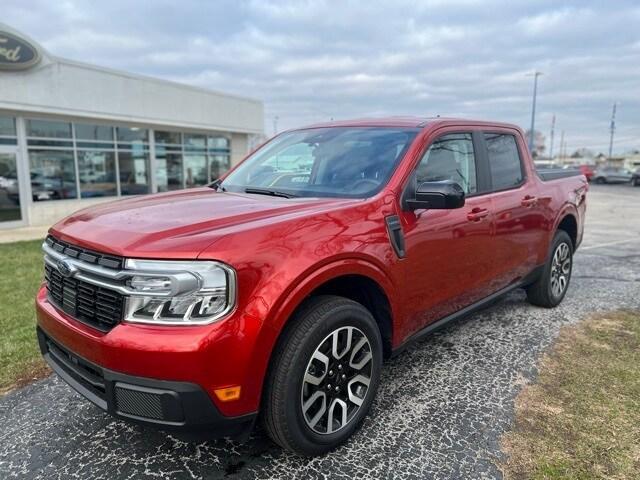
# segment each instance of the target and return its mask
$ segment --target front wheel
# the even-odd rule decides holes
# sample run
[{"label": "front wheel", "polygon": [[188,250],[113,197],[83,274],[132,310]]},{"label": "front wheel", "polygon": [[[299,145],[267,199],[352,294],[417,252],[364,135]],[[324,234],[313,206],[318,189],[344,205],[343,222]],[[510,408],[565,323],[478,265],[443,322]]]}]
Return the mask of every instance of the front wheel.
[{"label": "front wheel", "polygon": [[347,440],[353,433],[367,414],[377,391],[382,361],[382,341],[378,327],[370,312],[361,305],[345,298],[333,296],[321,296],[312,299],[303,306],[287,328],[277,349],[265,389],[263,422],[268,433],[275,442],[287,449],[302,455],[317,455],[325,453]]},{"label": "front wheel", "polygon": [[541,275],[533,284],[526,288],[527,296],[529,302],[535,305],[550,308],[557,306],[563,299],[569,286],[572,270],[573,244],[570,237],[565,231],[559,230],[556,234],[553,240],[549,257]]}]

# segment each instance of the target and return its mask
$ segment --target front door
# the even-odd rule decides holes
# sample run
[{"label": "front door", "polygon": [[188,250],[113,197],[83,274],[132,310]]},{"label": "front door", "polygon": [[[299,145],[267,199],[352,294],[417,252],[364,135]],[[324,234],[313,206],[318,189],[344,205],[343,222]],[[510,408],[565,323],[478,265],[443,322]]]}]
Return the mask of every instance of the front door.
[{"label": "front door", "polygon": [[484,194],[478,162],[477,142],[471,133],[447,133],[437,138],[424,154],[415,172],[416,184],[427,181],[453,180],[462,186],[468,198],[463,208],[449,210],[421,210],[401,212],[406,249],[404,286],[410,308],[407,329],[400,334],[404,338],[437,320],[461,309],[489,295],[492,288],[494,249],[492,232],[493,222],[492,201],[490,195]]},{"label": "front door", "polygon": [[25,225],[25,203],[21,189],[19,155],[17,147],[0,145],[0,228],[9,228]]}]

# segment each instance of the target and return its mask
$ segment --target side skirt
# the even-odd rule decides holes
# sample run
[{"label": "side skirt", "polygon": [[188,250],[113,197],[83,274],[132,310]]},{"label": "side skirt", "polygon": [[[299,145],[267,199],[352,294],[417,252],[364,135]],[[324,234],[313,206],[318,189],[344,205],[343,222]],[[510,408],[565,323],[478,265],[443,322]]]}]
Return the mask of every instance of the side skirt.
[{"label": "side skirt", "polygon": [[497,299],[518,288],[526,287],[535,281],[542,273],[544,269],[544,264],[537,267],[529,274],[520,280],[490,295],[479,301],[432,323],[412,335],[392,351],[391,358],[395,357],[412,344],[423,339],[432,333],[454,321],[460,320],[470,314],[487,307]]}]

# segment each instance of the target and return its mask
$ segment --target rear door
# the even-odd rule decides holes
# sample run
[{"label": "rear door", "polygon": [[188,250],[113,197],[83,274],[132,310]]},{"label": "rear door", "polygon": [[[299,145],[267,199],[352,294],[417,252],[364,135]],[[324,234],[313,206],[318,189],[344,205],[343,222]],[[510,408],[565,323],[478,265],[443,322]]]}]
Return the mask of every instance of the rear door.
[{"label": "rear door", "polygon": [[411,180],[417,184],[427,181],[454,180],[466,191],[466,202],[463,208],[448,210],[421,210],[401,212],[405,242],[406,256],[404,260],[406,297],[410,312],[404,337],[447,315],[459,310],[491,293],[492,263],[493,249],[491,199],[486,193],[486,176],[478,163],[478,149],[482,148],[480,133],[469,130],[448,131],[439,135],[424,152]]},{"label": "rear door", "polygon": [[488,162],[491,186],[492,209],[494,213],[494,250],[491,255],[495,263],[496,276],[492,281],[494,291],[504,288],[524,277],[536,267],[540,242],[544,242],[546,237],[545,226],[545,218],[542,210],[544,201],[539,198],[538,185],[534,178],[535,173],[525,163],[523,153],[527,151],[521,137],[513,130],[483,131],[484,151]]}]

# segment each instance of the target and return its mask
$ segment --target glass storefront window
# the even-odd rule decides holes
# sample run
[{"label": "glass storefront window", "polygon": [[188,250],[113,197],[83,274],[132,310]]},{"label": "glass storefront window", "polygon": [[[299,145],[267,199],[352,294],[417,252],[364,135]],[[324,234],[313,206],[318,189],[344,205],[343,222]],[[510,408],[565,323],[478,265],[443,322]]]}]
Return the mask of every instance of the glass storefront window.
[{"label": "glass storefront window", "polygon": [[17,143],[16,133],[15,118],[11,117],[0,116],[0,145],[16,145]]},{"label": "glass storefront window", "polygon": [[20,203],[19,187],[17,174],[16,153],[4,153],[0,152],[0,222],[18,221],[22,219]]},{"label": "glass storefront window", "polygon": [[61,150],[33,150],[29,152],[31,183],[32,194],[34,201],[67,199],[70,198],[77,198],[76,185],[76,176],[73,152]]},{"label": "glass storefront window", "polygon": [[177,153],[162,153],[156,156],[156,175],[158,191],[161,192],[180,189],[183,188],[182,155]]},{"label": "glass storefront window", "polygon": [[221,136],[209,136],[207,141],[209,149],[229,149],[229,139],[225,137]]},{"label": "glass storefront window", "polygon": [[143,128],[133,127],[117,127],[117,137],[118,141],[123,142],[139,143],[140,142],[148,142],[148,130]]},{"label": "glass storefront window", "polygon": [[102,125],[90,124],[74,123],[76,139],[81,140],[98,141],[113,142],[114,136],[113,127]]},{"label": "glass storefront window", "polygon": [[185,170],[186,174],[185,179],[185,183],[187,188],[204,185],[208,183],[207,166],[207,160],[205,155],[195,155],[191,154],[189,155],[185,155],[184,162],[185,160]]},{"label": "glass storefront window", "polygon": [[8,136],[15,137],[16,135],[15,118],[11,117],[0,116],[0,136]]},{"label": "glass storefront window", "polygon": [[182,137],[181,133],[177,132],[161,131],[155,131],[154,134],[156,144],[171,144],[178,145],[182,143]]},{"label": "glass storefront window", "polygon": [[71,123],[59,121],[47,120],[29,119],[27,122],[27,136],[32,137],[57,138],[71,138],[72,136]]},{"label": "glass storefront window", "polygon": [[118,151],[118,162],[119,170],[121,195],[134,195],[150,193],[148,170],[149,155],[145,152],[127,151]]},{"label": "glass storefront window", "polygon": [[209,155],[209,182],[213,181],[219,178],[223,174],[227,172],[230,168],[230,159],[229,155]]},{"label": "glass storefront window", "polygon": [[[182,133],[178,131],[155,130],[151,139],[149,129],[143,128],[82,122],[75,123],[37,118],[25,120],[33,189],[35,200],[45,200],[145,194],[151,192],[150,183],[151,175],[155,175],[157,180],[157,191],[161,192],[205,185],[225,173],[230,167],[230,139],[220,134]],[[0,116],[0,144],[16,143],[16,127],[14,118]],[[152,172],[149,159],[150,140],[155,143],[155,158]],[[77,172],[74,160],[74,151],[77,158]],[[76,178],[80,186],[78,193]]]},{"label": "glass storefront window", "polygon": [[102,151],[88,151],[78,151],[78,172],[80,183],[81,198],[87,198],[109,196],[113,196],[117,195],[117,191],[115,165],[115,156],[114,152]]},{"label": "glass storefront window", "polygon": [[200,149],[204,150],[206,147],[206,135],[190,134],[185,134],[184,138],[185,148],[190,149]]}]

